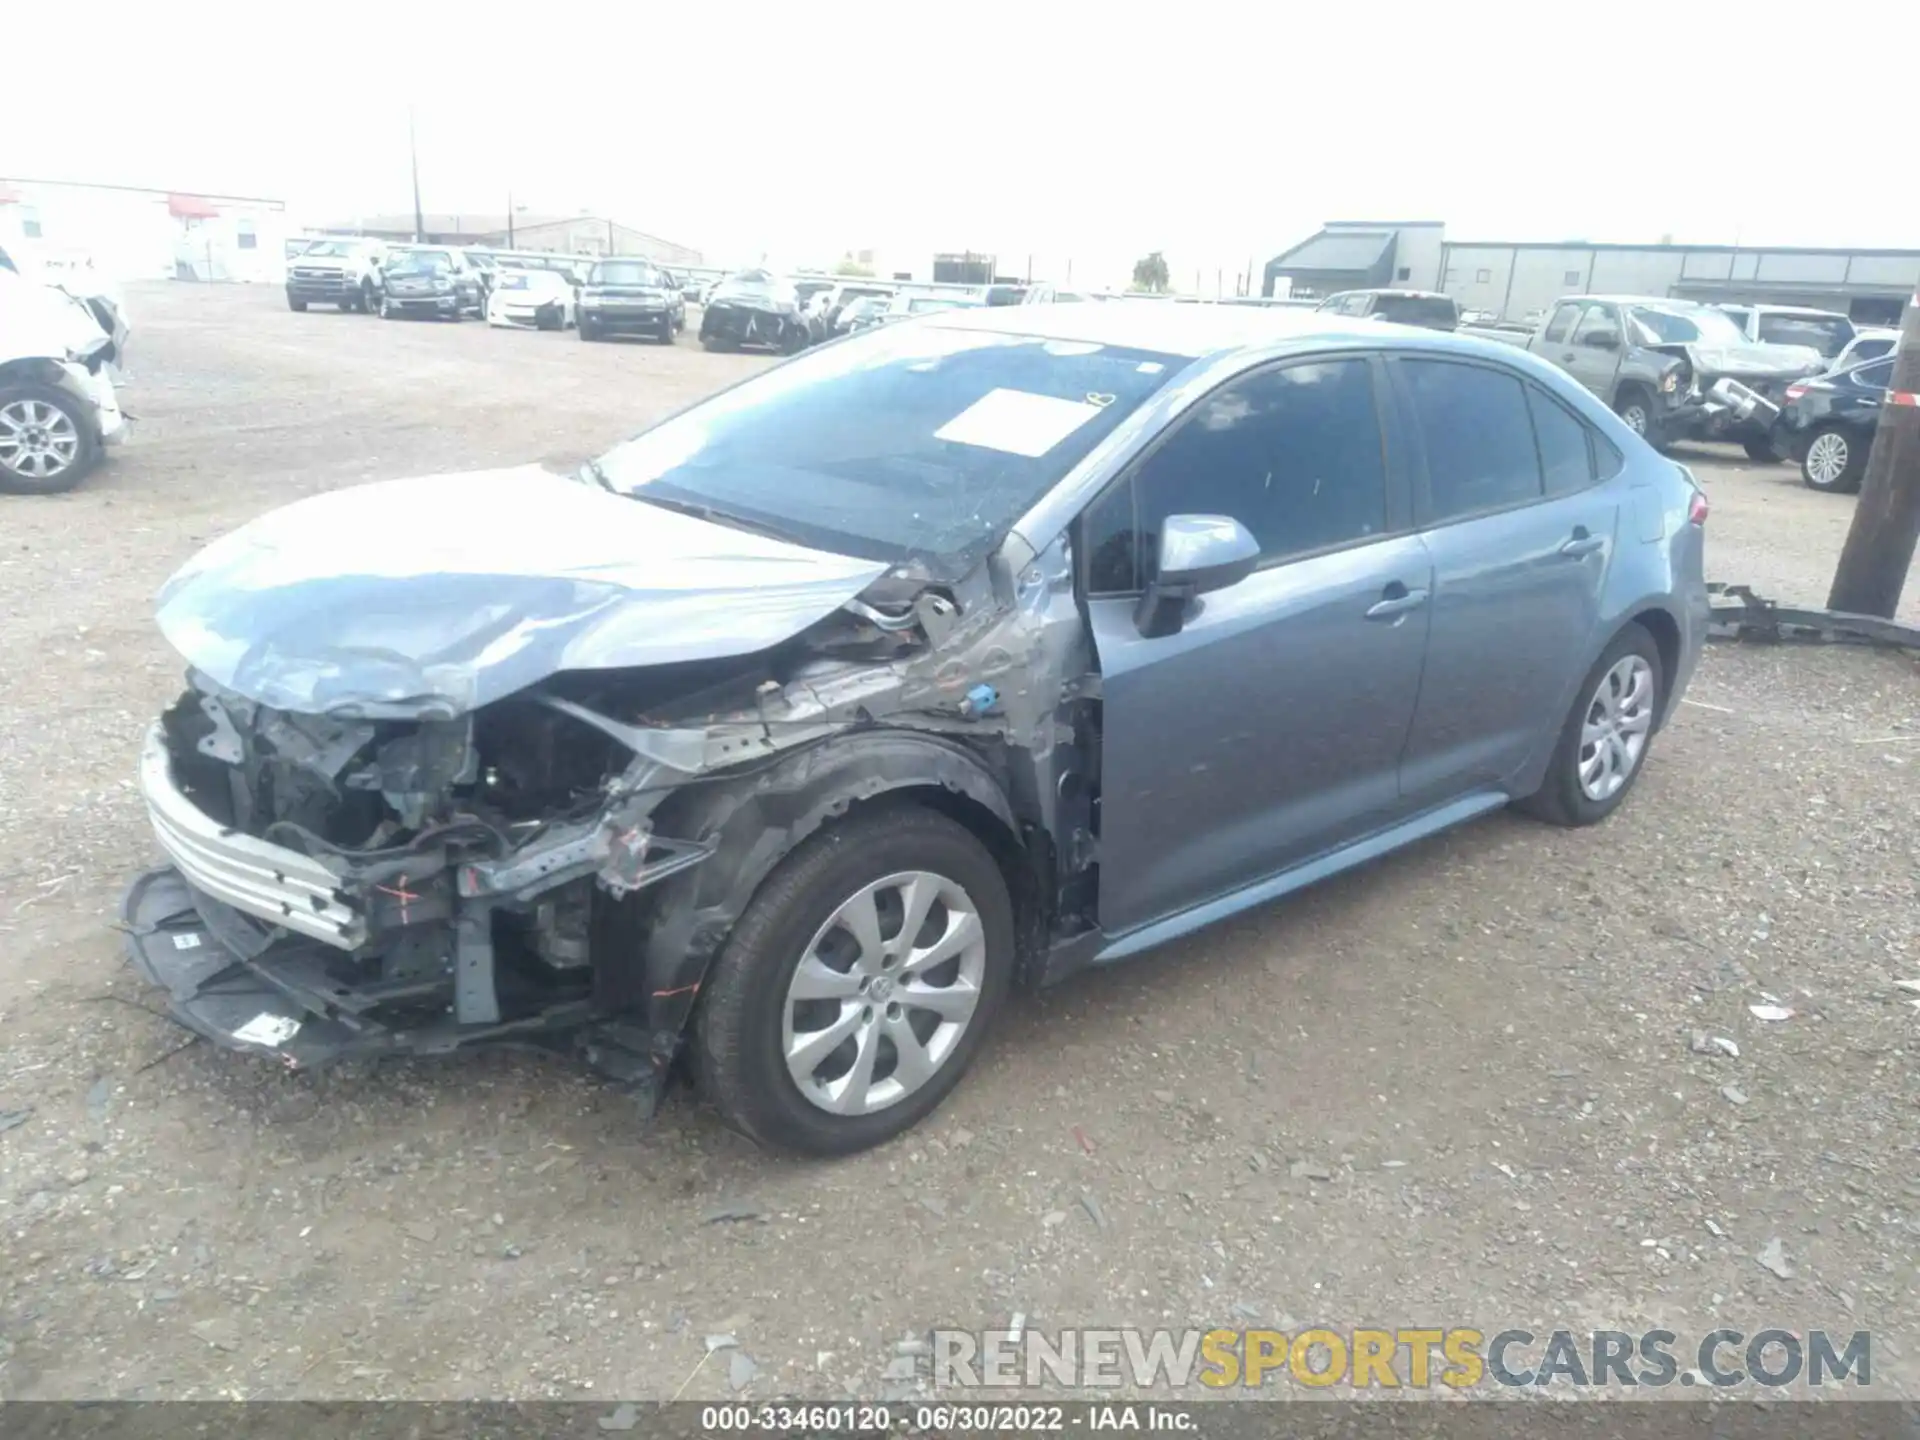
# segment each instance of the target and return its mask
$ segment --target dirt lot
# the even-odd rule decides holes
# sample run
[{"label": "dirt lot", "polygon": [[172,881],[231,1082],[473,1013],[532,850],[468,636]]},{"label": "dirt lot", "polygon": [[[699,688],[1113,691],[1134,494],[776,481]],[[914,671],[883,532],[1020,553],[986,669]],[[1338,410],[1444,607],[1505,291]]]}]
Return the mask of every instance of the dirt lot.
[{"label": "dirt lot", "polygon": [[[134,293],[134,443],[73,497],[0,502],[0,1112],[30,1112],[0,1137],[0,1393],[8,1397],[686,1396],[877,1393],[903,1341],[931,1326],[1279,1324],[1670,1328],[1691,1341],[1714,1327],[1871,1330],[1877,1393],[1920,1390],[1920,1018],[1891,983],[1920,975],[1920,679],[1907,659],[1862,653],[1712,651],[1629,807],[1599,830],[1566,834],[1500,815],[1149,958],[1016,1004],[955,1100],[904,1142],[840,1164],[801,1164],[758,1154],[682,1093],[643,1129],[613,1090],[560,1064],[500,1055],[299,1077],[195,1043],[157,1016],[107,924],[121,883],[154,853],[129,777],[140,728],[178,689],[178,667],[149,621],[153,591],[201,542],[276,503],[358,480],[538,459],[566,465],[761,362],[674,348],[286,311],[273,291],[155,286]],[[1694,455],[1713,502],[1711,575],[1820,604],[1852,502],[1803,491],[1790,467],[1762,469]],[[1739,1058],[1693,1053],[1694,1030],[1736,1040]],[[1748,1011],[1767,991],[1796,1014],[1769,1024]],[[1755,1261],[1777,1237],[1790,1279]],[[726,1332],[751,1364],[705,1347]]]}]

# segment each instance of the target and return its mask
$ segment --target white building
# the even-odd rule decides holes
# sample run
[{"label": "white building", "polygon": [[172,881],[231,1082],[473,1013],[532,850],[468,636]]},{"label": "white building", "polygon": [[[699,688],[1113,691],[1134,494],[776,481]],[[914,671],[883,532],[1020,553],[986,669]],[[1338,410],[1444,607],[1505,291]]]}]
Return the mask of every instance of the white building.
[{"label": "white building", "polygon": [[0,246],[14,253],[89,257],[98,271],[117,280],[168,278],[279,283],[284,279],[283,239],[289,232],[284,202],[270,199],[159,190],[120,186],[0,177]]}]

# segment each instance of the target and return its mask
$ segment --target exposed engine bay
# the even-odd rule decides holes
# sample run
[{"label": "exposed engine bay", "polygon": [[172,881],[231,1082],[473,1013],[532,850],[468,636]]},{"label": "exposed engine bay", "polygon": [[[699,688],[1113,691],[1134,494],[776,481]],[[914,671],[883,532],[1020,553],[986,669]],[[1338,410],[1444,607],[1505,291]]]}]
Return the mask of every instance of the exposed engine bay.
[{"label": "exposed engine bay", "polygon": [[577,1042],[604,1071],[659,1091],[706,970],[754,888],[793,845],[851,804],[894,790],[929,791],[938,805],[973,808],[1031,868],[1043,948],[1059,935],[1092,931],[1096,874],[1098,689],[1064,540],[1013,577],[982,568],[961,585],[934,587],[889,574],[788,640],[750,653],[637,667],[567,670],[462,714],[436,703],[418,718],[399,718],[391,705],[313,714],[267,706],[193,669],[189,688],[153,727],[141,784],[170,867],[137,881],[124,907],[137,964],[172,993],[176,1014],[193,1028],[305,1067],[352,1055],[443,1051],[479,1041]]}]

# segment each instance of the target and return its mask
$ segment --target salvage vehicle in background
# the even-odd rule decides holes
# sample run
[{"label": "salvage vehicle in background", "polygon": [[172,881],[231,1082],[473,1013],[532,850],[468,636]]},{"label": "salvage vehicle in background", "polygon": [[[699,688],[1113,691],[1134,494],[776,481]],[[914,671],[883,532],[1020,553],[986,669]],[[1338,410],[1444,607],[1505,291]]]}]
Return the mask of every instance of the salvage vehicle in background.
[{"label": "salvage vehicle in background", "polygon": [[1467,327],[1468,334],[1518,344],[1563,368],[1611,407],[1629,426],[1658,446],[1689,438],[1738,442],[1756,462],[1777,460],[1772,433],[1788,385],[1823,368],[1818,355],[1808,349],[1750,342],[1721,310],[1685,301],[1633,296],[1577,296],[1551,306],[1530,338],[1502,329]]},{"label": "salvage vehicle in background", "polygon": [[458,250],[448,247],[407,247],[394,250],[383,268],[384,287],[378,313],[385,319],[419,316],[460,321],[467,313],[482,314],[481,286],[477,275]]},{"label": "salvage vehicle in background", "polygon": [[123,442],[128,428],[107,369],[115,346],[85,301],[18,273],[10,264],[0,268],[0,492],[43,495],[69,491],[99,464],[107,447]]},{"label": "salvage vehicle in background", "polygon": [[1794,383],[1786,392],[1786,403],[1780,424],[1778,446],[1800,464],[1803,481],[1809,488],[1828,493],[1857,493],[1864,478],[1879,417],[1893,378],[1894,358],[1890,356]]},{"label": "salvage vehicle in background", "polygon": [[864,296],[854,299],[842,307],[834,324],[832,333],[837,336],[879,325],[885,321],[893,303],[893,297]]},{"label": "salvage vehicle in background", "polygon": [[902,292],[891,297],[876,323],[891,323],[898,320],[956,310],[977,308],[992,303],[980,298],[957,294],[931,294]]},{"label": "salvage vehicle in background", "polygon": [[1748,340],[1778,345],[1796,346],[1813,350],[1830,366],[1857,334],[1856,326],[1847,315],[1838,312],[1793,306],[1761,304],[1719,304],[1714,307],[1727,314]]},{"label": "salvage vehicle in background", "polygon": [[890,299],[896,287],[872,282],[841,282],[817,292],[802,308],[811,341],[819,343],[843,332],[839,324],[841,314],[852,302],[862,299]]},{"label": "salvage vehicle in background", "polygon": [[594,263],[587,275],[580,296],[580,340],[589,341],[615,333],[645,333],[668,345],[685,326],[685,302],[680,289],[671,276],[644,258],[607,258]]},{"label": "salvage vehicle in background", "polygon": [[383,290],[382,268],[388,259],[389,249],[383,241],[354,237],[342,237],[316,240],[288,262],[285,288],[289,309],[302,312],[312,303],[335,305],[342,311],[372,313],[378,310]]},{"label": "salvage vehicle in background", "polygon": [[699,338],[707,350],[731,350],[749,347],[769,349],[785,354],[794,354],[809,344],[809,327],[801,312],[796,293],[788,282],[766,270],[748,270],[729,276],[715,287],[703,308]]},{"label": "salvage vehicle in background", "polygon": [[1458,302],[1449,295],[1414,290],[1368,289],[1334,293],[1317,304],[1319,310],[1350,316],[1444,331],[1456,330],[1462,322]]},{"label": "salvage vehicle in background", "polygon": [[506,1041],[571,1046],[651,1103],[682,1057],[727,1121],[759,1140],[822,1155],[883,1142],[932,1111],[975,1057],[1006,992],[1124,959],[1511,802],[1556,825],[1591,825],[1621,806],[1694,667],[1708,623],[1700,490],[1563,374],[1514,348],[1328,316],[1196,305],[977,308],[870,330],[753,375],[561,478],[533,468],[374,483],[302,499],[210,544],[165,584],[158,625],[188,666],[186,690],[146,735],[138,779],[166,866],[135,881],[122,911],[131,956],[189,1028],[288,1066]]},{"label": "salvage vehicle in background", "polygon": [[1865,327],[1857,330],[1854,337],[1830,364],[1829,371],[1834,372],[1850,369],[1857,365],[1894,354],[1899,346],[1901,333],[1897,328],[1881,327]]},{"label": "salvage vehicle in background", "polygon": [[486,318],[489,325],[546,330],[563,330],[576,324],[576,303],[574,287],[563,274],[543,269],[504,269],[499,271],[486,304]]}]

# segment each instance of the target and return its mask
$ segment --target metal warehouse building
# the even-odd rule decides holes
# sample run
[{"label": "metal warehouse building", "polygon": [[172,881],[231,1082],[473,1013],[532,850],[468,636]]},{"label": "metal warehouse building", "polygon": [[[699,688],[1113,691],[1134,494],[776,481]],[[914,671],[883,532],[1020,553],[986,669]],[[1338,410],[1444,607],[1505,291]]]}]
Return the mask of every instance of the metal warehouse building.
[{"label": "metal warehouse building", "polygon": [[79,182],[0,178],[0,245],[24,255],[40,250],[50,255],[88,255],[103,274],[120,279],[175,277],[200,280],[278,282],[284,278],[283,242],[288,230],[284,203],[276,199],[171,191]]},{"label": "metal warehouse building", "polygon": [[1771,302],[1841,311],[1861,323],[1897,324],[1905,300],[1920,284],[1920,250],[1853,249],[1563,242],[1455,242],[1446,239],[1443,222],[1358,222],[1328,222],[1318,233],[1271,260],[1266,267],[1262,293],[1272,296],[1283,278],[1297,295],[1320,296],[1344,289],[1396,286],[1446,292],[1468,309],[1488,311],[1508,320],[1527,320],[1567,294],[1635,294],[1712,301]]}]

